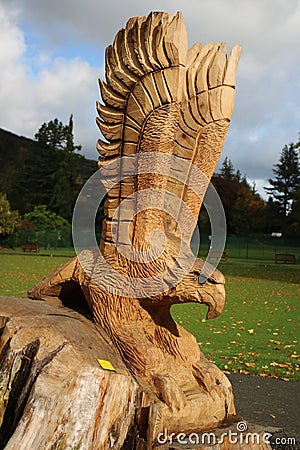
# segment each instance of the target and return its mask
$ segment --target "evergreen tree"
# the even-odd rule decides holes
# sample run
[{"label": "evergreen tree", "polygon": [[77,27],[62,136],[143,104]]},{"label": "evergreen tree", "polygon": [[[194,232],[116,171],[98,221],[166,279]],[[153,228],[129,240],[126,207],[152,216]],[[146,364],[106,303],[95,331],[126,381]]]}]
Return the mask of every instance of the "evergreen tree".
[{"label": "evergreen tree", "polygon": [[278,233],[282,231],[282,217],[279,206],[277,202],[274,202],[273,198],[270,196],[266,204],[266,229],[265,231],[270,235],[274,232]]},{"label": "evergreen tree", "polygon": [[225,211],[228,233],[233,234],[246,236],[253,233],[261,233],[265,227],[265,203],[256,191],[255,188],[250,186],[245,176],[243,178],[239,170],[235,170],[231,160],[226,157],[221,168],[220,173],[214,175],[212,181],[221,199]]},{"label": "evergreen tree", "polygon": [[74,153],[76,150],[80,150],[82,146],[75,146],[74,142],[73,127],[73,115],[70,115],[68,126],[64,124],[56,119],[43,124],[35,136],[40,144],[46,145],[50,152],[55,152],[55,158],[58,162],[56,169],[52,174],[51,179],[51,195],[48,203],[50,208],[58,214],[70,221],[72,216],[73,207],[81,185],[81,178],[78,176],[80,171],[78,164],[78,159]]},{"label": "evergreen tree", "polygon": [[233,165],[231,160],[227,157],[226,156],[222,164],[220,172],[220,176],[224,179],[229,181],[233,181],[235,176]]},{"label": "evergreen tree", "polygon": [[273,172],[275,176],[274,178],[268,180],[272,187],[266,187],[265,189],[267,193],[271,195],[278,206],[283,218],[286,218],[289,212],[293,198],[300,185],[300,175],[299,152],[293,143],[283,148],[278,163],[274,165]]},{"label": "evergreen tree", "polygon": [[63,125],[63,123],[56,118],[47,123],[43,123],[38,131],[35,135],[36,140],[43,146],[46,147],[46,146],[52,150],[65,150],[67,142],[67,138],[68,126]]},{"label": "evergreen tree", "polygon": [[76,146],[74,145],[73,126],[73,115],[71,114],[68,125],[65,125],[60,121],[56,118],[52,120],[47,123],[43,123],[35,135],[35,137],[40,144],[53,150],[62,150],[68,153],[72,153],[76,150],[81,150],[81,145]]},{"label": "evergreen tree", "polygon": [[75,151],[76,150],[81,150],[81,145],[79,145],[75,146],[74,144],[73,125],[73,115],[72,113],[69,119],[69,123],[67,127],[66,128],[66,148],[67,153],[71,153]]},{"label": "evergreen tree", "polygon": [[[237,182],[237,183],[241,182],[242,178],[240,170],[235,170],[232,162],[230,158],[226,157],[225,158],[221,167],[220,174],[221,178],[228,181]],[[244,179],[245,181],[245,176]]]},{"label": "evergreen tree", "polygon": [[53,211],[70,221],[72,217],[72,214],[75,202],[81,186],[81,177],[77,174],[79,173],[78,166],[78,162],[74,157],[75,155],[66,152],[63,156],[59,166],[53,176],[53,186],[52,193],[49,205]]},{"label": "evergreen tree", "polygon": [[17,175],[13,186],[10,192],[10,199],[12,199],[14,207],[18,209],[21,214],[32,211],[35,205],[44,204],[49,204],[51,198],[53,194],[53,181],[54,175],[58,168],[61,161],[60,152],[52,149],[51,147],[44,147],[40,144],[36,142],[32,142],[29,146],[23,160],[23,164],[17,167]]},{"label": "evergreen tree", "polygon": [[289,226],[287,232],[293,237],[295,237],[300,238],[300,188],[299,188],[294,195],[294,196],[291,208],[291,212],[288,218],[288,224]]},{"label": "evergreen tree", "polygon": [[[6,194],[12,209],[19,211],[21,215],[33,210],[35,205],[48,205],[58,213],[70,220],[74,203],[80,189],[84,183],[97,169],[97,161],[89,160],[77,152],[79,146],[74,145],[73,130],[73,117],[71,116],[69,122],[65,127],[66,136],[59,143],[57,137],[61,132],[53,133],[53,126],[62,129],[57,119],[52,121],[54,125],[49,128],[46,123],[42,125],[37,133],[39,141],[17,136],[0,128],[0,191]],[[56,135],[55,139],[47,138],[48,128],[50,135]]]}]

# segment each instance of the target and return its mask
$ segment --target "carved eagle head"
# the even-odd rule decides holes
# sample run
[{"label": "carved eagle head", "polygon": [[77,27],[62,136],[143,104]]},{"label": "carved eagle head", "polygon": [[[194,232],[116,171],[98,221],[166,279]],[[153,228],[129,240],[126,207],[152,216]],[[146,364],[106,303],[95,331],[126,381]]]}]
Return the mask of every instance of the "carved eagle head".
[{"label": "carved eagle head", "polygon": [[205,304],[208,308],[206,318],[211,319],[219,316],[223,309],[225,304],[225,279],[222,273],[216,269],[206,278],[203,274],[204,261],[198,257],[192,268],[184,278],[172,289],[167,294],[172,304],[189,302]]}]

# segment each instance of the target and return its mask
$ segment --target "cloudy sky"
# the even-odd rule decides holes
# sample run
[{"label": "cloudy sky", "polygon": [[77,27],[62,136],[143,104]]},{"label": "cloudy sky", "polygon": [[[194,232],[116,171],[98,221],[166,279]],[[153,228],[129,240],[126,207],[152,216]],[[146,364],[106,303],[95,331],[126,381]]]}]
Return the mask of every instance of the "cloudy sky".
[{"label": "cloudy sky", "polygon": [[235,111],[221,161],[227,156],[231,159],[235,168],[246,174],[248,179],[255,182],[259,192],[264,193],[262,188],[272,173],[272,165],[277,163],[282,146],[291,142],[297,142],[300,129],[300,0],[167,0],[162,1],[114,0],[0,0],[0,127],[31,138],[42,124],[56,117],[66,123],[73,112],[76,144],[82,144],[84,155],[97,160],[95,145],[99,132],[95,124],[95,102],[99,97],[97,78],[103,75],[104,48],[111,43],[117,31],[122,28],[130,16],[147,15],[150,11],[163,10],[172,13],[182,10],[188,32],[190,45],[197,41],[202,43],[223,41],[228,43],[229,50],[236,43],[242,44],[243,50],[238,72]]}]

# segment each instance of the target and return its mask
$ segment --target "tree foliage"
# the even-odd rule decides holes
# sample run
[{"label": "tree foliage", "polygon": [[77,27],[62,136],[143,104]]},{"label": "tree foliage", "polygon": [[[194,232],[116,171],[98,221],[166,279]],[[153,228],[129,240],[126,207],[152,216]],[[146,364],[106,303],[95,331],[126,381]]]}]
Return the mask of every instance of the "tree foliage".
[{"label": "tree foliage", "polygon": [[299,152],[293,143],[283,148],[278,163],[274,165],[273,172],[275,175],[273,179],[269,179],[270,187],[265,188],[266,192],[271,195],[273,199],[276,203],[280,212],[286,218],[290,212],[293,199],[295,194],[300,187],[300,173]]},{"label": "tree foliage", "polygon": [[3,130],[0,130],[0,177],[0,190],[6,193],[13,209],[17,209],[22,215],[33,210],[36,205],[46,205],[55,212],[70,221],[77,196],[83,184],[97,169],[96,161],[88,160],[77,152],[81,147],[74,144],[73,127],[73,119],[72,114],[67,125],[56,119],[42,125],[36,134],[37,141],[19,137]]},{"label": "tree foliage", "polygon": [[220,170],[220,176],[223,180],[230,181],[238,183],[240,183],[241,179],[241,174],[239,170],[235,171],[232,161],[227,157],[225,157]]},{"label": "tree foliage", "polygon": [[263,232],[265,227],[265,202],[254,189],[250,187],[247,181],[243,180],[239,185],[236,198],[232,208],[232,224],[237,235],[246,235]]},{"label": "tree foliage", "polygon": [[6,195],[0,192],[0,241],[2,245],[3,245],[9,236],[12,235],[16,227],[19,222],[19,215],[18,211],[12,211],[10,207],[9,201],[7,199]]},{"label": "tree foliage", "polygon": [[47,123],[43,123],[38,131],[35,135],[35,137],[39,144],[52,150],[56,151],[61,150],[69,152],[73,152],[76,150],[81,150],[81,146],[74,146],[73,127],[73,115],[71,115],[69,119],[68,125],[65,125],[60,121],[56,118],[52,120]]},{"label": "tree foliage", "polygon": [[70,225],[68,221],[54,212],[47,209],[46,205],[39,205],[34,207],[34,211],[24,214],[24,221],[28,223],[33,225],[35,230],[54,229],[59,230],[66,229],[70,229]]},{"label": "tree foliage", "polygon": [[220,172],[213,176],[212,181],[221,199],[225,212],[227,223],[227,229],[230,234],[242,235],[246,235],[263,232],[265,225],[265,202],[254,189],[250,186],[245,177],[242,177],[239,170],[235,170],[231,160],[226,157],[221,167]]},{"label": "tree foliage", "polygon": [[[73,125],[73,118],[71,114],[67,126],[57,119],[42,124],[36,134],[36,141],[21,137],[0,129],[0,190],[7,195],[6,200],[12,206],[8,209],[18,210],[22,216],[28,213],[34,214],[27,223],[35,223],[35,228],[42,225],[48,228],[64,226],[59,220],[63,218],[70,223],[74,205],[78,194],[83,184],[97,169],[96,161],[88,160],[77,152],[81,147],[74,144]],[[270,179],[269,200],[265,202],[239,171],[235,169],[230,159],[226,157],[219,172],[213,176],[212,181],[221,199],[225,210],[229,234],[244,235],[279,232],[292,236],[300,236],[300,203],[299,143],[291,144],[283,148],[279,161],[274,167],[274,178]],[[204,233],[210,234],[209,218],[202,209],[200,220],[201,228]]]},{"label": "tree foliage", "polygon": [[58,161],[57,167],[52,176],[51,196],[49,203],[49,207],[59,215],[71,220],[74,204],[83,182],[78,165],[80,160],[74,152],[81,149],[81,146],[75,146],[73,132],[73,116],[71,115],[67,126],[55,119],[47,124],[43,124],[36,135],[38,142],[45,145],[54,152],[55,157]]},{"label": "tree foliage", "polygon": [[300,238],[300,188],[295,192],[294,196],[289,217],[288,218],[288,231],[289,229],[291,235],[295,237]]}]

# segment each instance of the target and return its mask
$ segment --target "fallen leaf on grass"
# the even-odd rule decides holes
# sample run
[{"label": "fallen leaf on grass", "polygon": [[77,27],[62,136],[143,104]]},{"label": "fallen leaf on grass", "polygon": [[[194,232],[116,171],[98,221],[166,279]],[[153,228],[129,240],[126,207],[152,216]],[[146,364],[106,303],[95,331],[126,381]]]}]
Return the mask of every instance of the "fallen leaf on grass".
[{"label": "fallen leaf on grass", "polygon": [[253,367],[251,368],[256,367],[256,364],[254,363],[248,362],[250,363],[246,362],[245,361],[245,365],[248,367]]},{"label": "fallen leaf on grass", "polygon": [[268,341],[276,344],[277,345],[281,345],[285,343],[280,341],[279,341],[271,339],[271,340]]},{"label": "fallen leaf on grass", "polygon": [[255,330],[253,329],[249,329],[247,330],[249,334],[254,334]]},{"label": "fallen leaf on grass", "polygon": [[278,363],[274,361],[269,364],[272,366],[274,366],[284,368],[289,367],[289,365],[285,363]]},{"label": "fallen leaf on grass", "polygon": [[251,374],[250,373],[250,372],[246,370],[239,370],[239,373],[247,375]]}]

